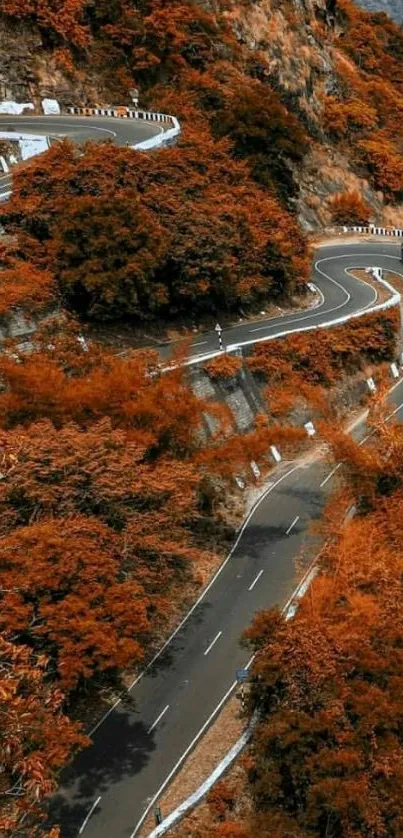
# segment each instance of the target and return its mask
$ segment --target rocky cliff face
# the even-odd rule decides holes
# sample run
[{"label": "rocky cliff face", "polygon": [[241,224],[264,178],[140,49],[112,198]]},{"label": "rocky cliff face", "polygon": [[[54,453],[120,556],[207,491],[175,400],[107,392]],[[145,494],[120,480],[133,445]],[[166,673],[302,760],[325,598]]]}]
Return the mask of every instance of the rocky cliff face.
[{"label": "rocky cliff face", "polygon": [[367,179],[360,174],[348,155],[337,144],[329,143],[323,131],[323,97],[337,92],[339,85],[337,66],[340,57],[339,40],[344,35],[337,17],[337,3],[327,0],[289,0],[283,3],[276,0],[261,0],[247,5],[234,2],[228,14],[239,41],[259,57],[261,75],[281,93],[281,98],[293,112],[297,113],[312,137],[311,150],[297,174],[300,191],[295,203],[301,225],[308,232],[331,223],[330,205],[334,195],[344,191],[358,191],[373,209],[374,218],[383,219],[385,223],[398,223],[397,219],[403,218],[403,212],[394,208],[390,212],[384,205],[383,195],[371,187]]},{"label": "rocky cliff face", "polygon": [[[219,65],[232,60],[223,45],[221,26],[223,19],[240,47],[241,59],[233,71],[242,82],[242,71],[248,79],[255,78],[277,93],[290,113],[297,116],[308,136],[310,149],[302,164],[294,167],[295,178],[299,185],[299,194],[291,199],[304,229],[311,230],[329,223],[332,196],[343,191],[358,191],[372,207],[374,220],[403,222],[403,214],[399,209],[387,210],[381,192],[370,186],[366,167],[358,164],[341,137],[333,139],[324,125],[325,101],[334,96],[337,105],[349,101],[349,76],[356,81],[360,71],[354,63],[354,54],[343,49],[346,34],[343,9],[348,0],[196,0],[191,9],[201,8],[213,21],[208,43],[217,38],[218,46],[202,71],[184,47],[180,56],[179,72],[156,75],[154,84],[145,70],[140,81],[143,99],[151,107],[162,109],[178,107],[179,116],[181,103],[191,94],[193,107],[196,74],[202,97],[204,83],[209,90],[222,92]],[[103,75],[95,60],[104,42],[95,40],[99,35],[94,29],[92,46],[86,54],[71,50],[76,66],[68,68],[64,49],[62,63],[59,49],[50,49],[39,30],[31,24],[0,17],[0,97],[39,102],[43,96],[54,97],[62,103],[119,103],[128,101],[127,70],[111,70]],[[403,0],[360,0],[366,8],[382,7],[403,17]],[[131,55],[138,53],[143,63],[147,33],[145,29],[140,50],[135,29],[127,34],[132,38]],[[162,67],[173,44],[167,40],[165,53],[160,53],[151,40],[151,50],[155,49],[155,64],[150,64],[152,76],[154,65]],[[176,14],[175,27],[179,27],[189,5],[187,0],[182,0],[184,13],[177,12],[179,0],[166,2]],[[169,17],[155,34],[156,45],[172,23]],[[116,65],[130,61],[128,49],[120,55],[114,45]],[[186,31],[182,43],[190,43],[199,36]],[[351,93],[359,112],[362,100],[355,89]],[[143,6],[149,10],[154,2],[164,13],[166,5],[150,0]],[[130,82],[133,87],[137,71],[134,61]],[[384,129],[384,113],[376,126]],[[200,101],[200,110],[206,119],[206,111]],[[117,0],[117,4],[125,8],[125,0]],[[169,31],[169,37],[176,38],[176,33]],[[366,119],[372,118],[367,106]],[[342,63],[344,68],[342,78],[339,71]],[[393,87],[390,99],[395,100]]]}]

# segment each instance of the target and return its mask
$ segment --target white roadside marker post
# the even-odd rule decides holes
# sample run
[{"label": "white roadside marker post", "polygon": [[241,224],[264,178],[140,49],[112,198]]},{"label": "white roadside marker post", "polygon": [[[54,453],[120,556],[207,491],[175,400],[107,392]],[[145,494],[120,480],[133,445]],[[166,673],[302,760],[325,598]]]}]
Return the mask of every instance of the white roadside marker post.
[{"label": "white roadside marker post", "polygon": [[258,479],[259,478],[261,473],[259,468],[256,462],[253,459],[250,464],[251,469],[256,479]]},{"label": "white roadside marker post", "polygon": [[371,377],[367,379],[367,384],[368,388],[371,393],[375,393],[376,391],[376,385],[374,379]]},{"label": "white roadside marker post", "polygon": [[316,433],[315,427],[311,421],[308,422],[304,425],[306,432],[309,437],[313,437]]},{"label": "white roadside marker post", "polygon": [[219,347],[220,351],[224,351],[224,349],[222,339],[222,328],[218,322],[215,327],[215,330],[217,334],[219,345]]}]

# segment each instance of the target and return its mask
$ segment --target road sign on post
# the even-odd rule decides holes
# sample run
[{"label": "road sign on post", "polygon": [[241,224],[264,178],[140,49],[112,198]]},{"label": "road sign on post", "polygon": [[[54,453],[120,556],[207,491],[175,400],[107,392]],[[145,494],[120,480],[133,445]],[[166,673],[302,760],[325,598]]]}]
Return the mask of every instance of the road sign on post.
[{"label": "road sign on post", "polygon": [[215,331],[216,331],[219,343],[219,347],[222,352],[223,350],[223,346],[222,339],[221,334],[222,336],[222,328],[218,322],[215,327]]},{"label": "road sign on post", "polygon": [[237,669],[236,672],[236,680],[241,683],[247,681],[249,677],[249,671],[246,669]]},{"label": "road sign on post", "polygon": [[157,826],[162,823],[162,816],[161,809],[159,806],[155,806],[154,808],[155,822]]}]

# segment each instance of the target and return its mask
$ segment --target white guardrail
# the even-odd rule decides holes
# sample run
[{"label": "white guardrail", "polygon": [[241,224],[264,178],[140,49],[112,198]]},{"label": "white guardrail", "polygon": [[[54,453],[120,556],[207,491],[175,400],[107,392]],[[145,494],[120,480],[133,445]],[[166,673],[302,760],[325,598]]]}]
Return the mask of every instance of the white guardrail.
[{"label": "white guardrail", "polygon": [[331,234],[331,233],[338,234],[357,233],[367,235],[377,235],[393,237],[403,238],[403,229],[387,226],[382,227],[371,224],[367,226],[347,226],[343,225],[335,227],[326,228],[324,232]]},{"label": "white guardrail", "polygon": [[176,117],[167,114],[133,109],[125,107],[99,108],[85,107],[68,107],[67,112],[72,115],[92,117],[91,116],[141,120],[146,122],[159,123],[172,126],[152,137],[144,141],[137,143],[131,147],[141,150],[147,150],[167,145],[174,141],[181,133],[180,123]]}]

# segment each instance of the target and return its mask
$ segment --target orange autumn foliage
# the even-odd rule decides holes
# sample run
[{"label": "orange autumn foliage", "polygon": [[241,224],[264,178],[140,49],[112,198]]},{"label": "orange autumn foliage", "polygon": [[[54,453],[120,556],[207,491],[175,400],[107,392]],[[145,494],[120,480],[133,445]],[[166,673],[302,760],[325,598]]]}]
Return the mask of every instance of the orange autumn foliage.
[{"label": "orange autumn foliage", "polygon": [[16,175],[11,201],[2,209],[2,218],[8,229],[17,235],[19,252],[38,269],[46,269],[55,274],[62,300],[81,316],[97,319],[135,318],[139,321],[174,319],[192,311],[192,318],[214,311],[237,311],[239,306],[254,307],[271,297],[287,297],[300,289],[309,273],[309,254],[304,238],[291,214],[282,208],[276,198],[264,192],[252,182],[245,163],[228,160],[229,145],[227,139],[216,142],[206,133],[188,131],[179,145],[165,150],[161,155],[146,155],[110,145],[88,144],[83,155],[67,141],[53,146],[49,153],[37,158]]},{"label": "orange autumn foliage", "polygon": [[140,583],[121,576],[127,557],[121,556],[118,540],[109,528],[82,515],[63,521],[43,521],[20,528],[3,539],[0,548],[3,588],[0,622],[0,630],[4,635],[29,645],[36,653],[51,656],[56,675],[62,689],[71,690],[91,677],[94,672],[138,662],[143,656],[141,645],[150,636],[151,628],[148,610],[151,606]]},{"label": "orange autumn foliage", "polygon": [[241,357],[230,355],[226,353],[212,359],[205,364],[204,368],[208,375],[213,379],[227,379],[236,376],[239,371],[242,367],[242,361]]},{"label": "orange autumn foliage", "polygon": [[[207,563],[210,538],[225,543],[233,531],[219,520],[226,481],[249,469],[252,458],[266,465],[271,444],[278,442],[286,454],[306,432],[258,417],[250,434],[234,434],[230,417],[218,406],[195,397],[182,370],[160,375],[153,353],[122,361],[95,347],[79,352],[79,329],[67,326],[63,335],[42,335],[33,354],[0,357],[1,479],[0,556],[7,584],[0,594],[0,620],[17,651],[8,649],[6,674],[15,679],[17,699],[9,698],[4,726],[15,744],[6,778],[27,759],[27,775],[18,775],[22,795],[5,811],[2,828],[26,838],[20,821],[26,809],[28,838],[34,836],[36,813],[60,766],[82,742],[62,711],[61,683],[70,708],[80,691],[143,659],[197,579],[199,567]],[[252,56],[231,24],[231,5],[165,0],[97,0],[1,0],[0,14],[37,28],[45,46],[69,75],[90,66],[108,100],[119,100],[139,83],[144,104],[178,114],[184,129],[178,146],[150,156],[103,145],[78,150],[63,142],[16,173],[12,200],[1,213],[8,232],[14,234],[18,261],[7,267],[0,296],[0,313],[61,302],[83,317],[101,320],[124,317],[140,323],[256,307],[262,301],[299,292],[309,275],[309,253],[288,201],[298,195],[297,173],[311,145],[311,125],[257,54]],[[400,579],[399,492],[388,503],[388,538],[381,541],[382,518],[335,545],[326,556],[328,580],[316,582],[317,613],[301,613],[302,635],[272,637],[272,618],[260,621],[250,640],[269,649],[255,706],[271,709],[259,729],[254,763],[250,766],[253,794],[260,807],[247,824],[236,823],[231,790],[215,797],[218,823],[200,834],[236,838],[329,835],[374,835],[384,829],[403,830],[390,778],[398,774],[400,747],[394,723],[400,700],[400,618],[395,579]],[[402,42],[398,29],[378,15],[370,19],[347,0],[339,0],[337,14],[345,32],[334,41],[335,78],[332,93],[323,103],[325,134],[348,150],[362,174],[394,200],[402,191],[398,160],[403,139]],[[290,408],[291,390],[319,405],[323,391],[370,360],[389,359],[394,346],[394,313],[377,320],[357,320],[351,328],[300,336],[297,343],[272,344],[249,358],[254,373],[268,381],[270,409],[276,417]],[[351,461],[349,492],[359,494],[364,512],[400,482],[399,440],[384,436],[382,458],[349,450],[347,442],[333,438],[333,447]],[[217,420],[216,435],[205,439],[205,413]],[[295,4],[282,3],[281,12],[298,22]],[[355,200],[344,198],[341,213],[353,212]],[[381,667],[381,659],[395,663],[393,674]],[[63,737],[64,752],[55,740],[54,729]],[[361,556],[368,586],[360,578]],[[400,779],[397,775],[395,796],[400,798]]]},{"label": "orange autumn foliage", "polygon": [[285,415],[301,400],[309,403],[321,412],[326,412],[326,389],[336,386],[346,374],[350,375],[364,369],[368,363],[380,363],[395,358],[396,341],[399,319],[398,309],[391,309],[380,314],[362,316],[355,321],[329,329],[321,329],[303,334],[296,334],[285,338],[256,345],[251,351],[247,360],[248,367],[266,386],[266,398],[270,412],[277,417]]},{"label": "orange autumn foliage", "polygon": [[400,64],[403,54],[403,35],[397,24],[384,14],[374,13],[369,14],[350,0],[337,0],[337,9],[340,21],[344,28],[342,43],[343,50],[355,61],[356,61],[369,77],[379,75],[396,86],[397,90],[403,91],[403,83],[400,70]]},{"label": "orange autumn foliage", "polygon": [[86,9],[89,5],[88,0],[40,0],[1,0],[0,7],[0,13],[18,19],[36,23],[40,30],[51,43],[67,42],[73,46],[83,48],[87,46],[89,41],[89,31],[84,18]]},{"label": "orange autumn foliage", "polygon": [[376,187],[384,189],[386,193],[397,198],[403,196],[403,170],[401,153],[396,147],[394,143],[385,136],[385,132],[378,132],[373,138],[361,141],[358,145],[360,155],[372,175]]},{"label": "orange autumn foliage", "polygon": [[368,104],[358,99],[352,99],[342,102],[334,96],[327,96],[324,100],[324,126],[326,131],[339,139],[344,137],[347,133],[350,138],[353,133],[362,133],[363,130],[372,129],[377,125],[377,113],[375,109]]},{"label": "orange autumn foliage", "polygon": [[55,790],[57,774],[78,748],[88,745],[88,740],[80,731],[80,725],[71,721],[62,711],[63,695],[60,690],[49,684],[49,663],[45,655],[36,653],[26,646],[9,642],[0,636],[0,737],[3,743],[1,791],[3,803],[0,813],[0,833],[7,838],[18,834],[19,838],[58,838],[58,829],[46,830],[41,826],[41,802],[50,792]]},{"label": "orange autumn foliage", "polygon": [[371,208],[363,199],[358,192],[354,191],[338,193],[332,200],[330,207],[333,222],[337,224],[346,225],[367,225],[371,215]]},{"label": "orange autumn foliage", "polygon": [[349,0],[337,0],[337,18],[342,30],[335,53],[336,65],[336,80],[335,91],[324,97],[323,123],[326,133],[338,142],[356,161],[363,172],[368,172],[375,188],[383,190],[390,200],[399,200],[402,193],[401,155],[403,150],[403,86],[401,72],[401,63],[403,56],[403,37],[400,28],[383,14],[367,13]]},{"label": "orange autumn foliage", "polygon": [[8,259],[4,267],[1,271],[0,296],[0,316],[8,316],[18,309],[30,314],[43,312],[47,307],[56,302],[57,297],[54,277],[50,272],[37,268],[31,263],[23,261]]},{"label": "orange autumn foliage", "polygon": [[[197,124],[210,134],[229,137],[232,144],[227,155],[246,159],[252,176],[287,199],[298,191],[295,163],[301,161],[321,128],[341,146],[346,145],[352,158],[366,167],[365,157],[356,154],[355,142],[357,138],[371,139],[372,132],[385,129],[392,154],[401,151],[403,92],[401,73],[403,38],[398,26],[382,14],[368,13],[349,0],[327,3],[328,17],[335,17],[336,27],[331,50],[332,82],[330,95],[325,96],[322,125],[311,125],[287,91],[287,84],[279,84],[263,45],[250,48],[240,36],[242,15],[238,21],[237,4],[227,1],[207,5],[197,0],[146,0],[134,5],[126,0],[99,0],[95,5],[85,0],[1,0],[0,13],[9,21],[24,21],[39,31],[45,48],[50,50],[69,75],[95,72],[108,101],[122,99],[134,87],[140,87],[146,103],[159,110],[167,109],[176,113],[187,128]],[[298,26],[304,25],[304,16],[292,1],[281,4],[285,31],[293,35]],[[322,7],[317,17],[311,15],[310,28],[327,47],[331,25],[324,26],[325,11]],[[395,194],[386,180],[385,189],[393,199]],[[380,171],[376,188],[384,188]],[[307,69],[316,71],[307,56]]]}]

